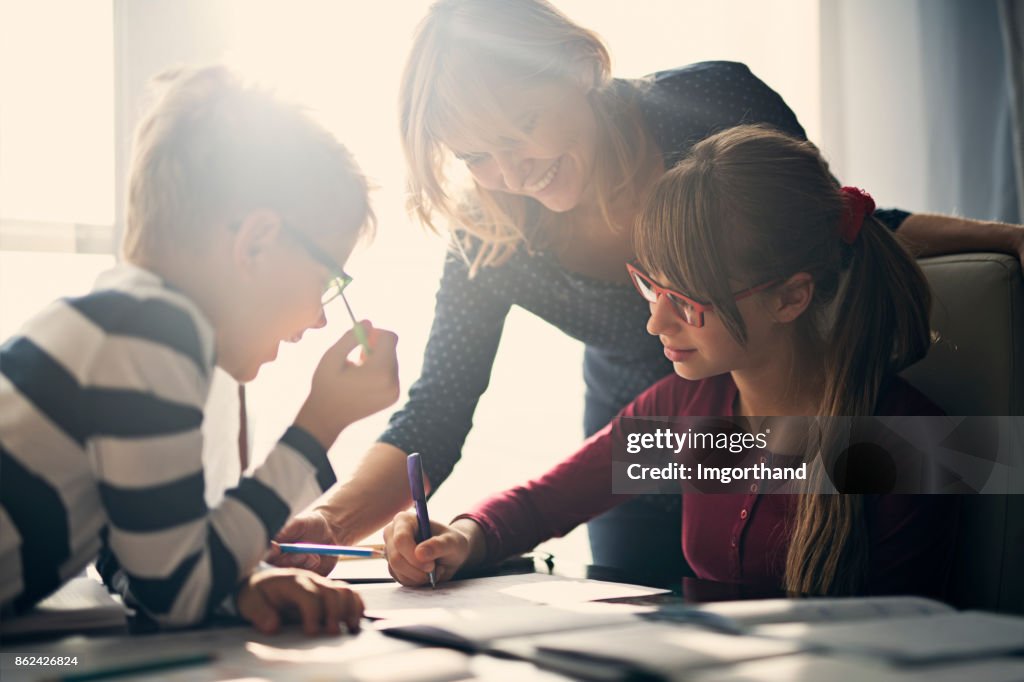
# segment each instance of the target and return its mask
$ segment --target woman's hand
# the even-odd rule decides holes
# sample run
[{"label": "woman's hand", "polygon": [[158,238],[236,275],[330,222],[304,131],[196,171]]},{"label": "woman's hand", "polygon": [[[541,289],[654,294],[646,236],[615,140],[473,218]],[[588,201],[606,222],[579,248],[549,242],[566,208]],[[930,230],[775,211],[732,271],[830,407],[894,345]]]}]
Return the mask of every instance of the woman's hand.
[{"label": "woman's hand", "polygon": [[330,580],[310,572],[296,569],[272,569],[252,574],[241,583],[235,598],[239,614],[261,632],[267,634],[275,633],[284,621],[299,621],[306,635],[329,634],[340,634],[340,623],[344,622],[350,632],[357,632],[364,608],[361,598],[343,582]]},{"label": "woman's hand", "polygon": [[316,509],[296,515],[288,521],[278,533],[264,560],[280,567],[302,568],[313,571],[323,576],[330,574],[337,562],[337,557],[324,555],[293,553],[283,553],[278,547],[277,543],[289,543],[300,542],[318,544],[343,544],[334,536],[331,525],[323,513]]},{"label": "woman's hand", "polygon": [[414,511],[404,511],[396,515],[394,519],[384,530],[385,549],[391,574],[398,582],[408,586],[418,586],[429,582],[428,572],[435,571],[436,582],[448,581],[463,566],[479,562],[484,552],[484,540],[482,531],[473,521],[461,520],[450,526],[435,522],[431,523],[432,537],[424,542],[417,544],[418,521]]}]

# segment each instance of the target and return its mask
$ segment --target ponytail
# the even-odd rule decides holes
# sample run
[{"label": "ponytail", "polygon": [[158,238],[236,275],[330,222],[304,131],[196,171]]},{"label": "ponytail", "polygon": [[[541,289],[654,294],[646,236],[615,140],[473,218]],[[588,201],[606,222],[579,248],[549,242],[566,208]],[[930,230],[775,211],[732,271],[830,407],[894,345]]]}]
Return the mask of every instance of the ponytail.
[{"label": "ponytail", "polygon": [[[837,315],[828,340],[825,364],[826,386],[821,411],[821,454],[837,453],[842,446],[837,428],[828,417],[874,415],[884,379],[924,357],[930,344],[929,315],[931,297],[929,287],[917,263],[873,215],[867,215],[849,250],[851,261],[836,304]],[[785,584],[787,590],[808,594],[849,594],[858,591],[866,577],[868,561],[867,536],[863,497],[855,494],[814,494],[800,495],[794,529],[786,561]],[[819,461],[810,485],[822,484],[829,468],[825,461]]]}]

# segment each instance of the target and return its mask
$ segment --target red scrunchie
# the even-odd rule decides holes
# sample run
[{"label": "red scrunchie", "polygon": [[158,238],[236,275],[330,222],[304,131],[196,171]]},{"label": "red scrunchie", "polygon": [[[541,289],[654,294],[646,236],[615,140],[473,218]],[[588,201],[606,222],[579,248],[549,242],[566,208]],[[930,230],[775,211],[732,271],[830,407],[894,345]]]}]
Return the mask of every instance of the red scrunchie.
[{"label": "red scrunchie", "polygon": [[839,235],[846,244],[853,244],[856,240],[866,217],[875,211],[875,203],[870,194],[860,188],[849,186],[844,186],[840,190],[844,198],[845,207],[842,214],[839,227]]}]

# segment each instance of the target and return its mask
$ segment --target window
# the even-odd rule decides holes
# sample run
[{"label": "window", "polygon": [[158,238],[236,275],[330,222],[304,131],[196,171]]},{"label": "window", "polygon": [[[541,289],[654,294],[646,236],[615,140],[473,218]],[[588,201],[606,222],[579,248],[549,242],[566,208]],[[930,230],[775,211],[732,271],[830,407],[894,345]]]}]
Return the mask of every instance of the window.
[{"label": "window", "polygon": [[0,2],[0,338],[6,338],[37,310],[59,296],[87,292],[96,274],[113,265],[114,179],[114,128],[112,8],[111,0],[54,1]]}]

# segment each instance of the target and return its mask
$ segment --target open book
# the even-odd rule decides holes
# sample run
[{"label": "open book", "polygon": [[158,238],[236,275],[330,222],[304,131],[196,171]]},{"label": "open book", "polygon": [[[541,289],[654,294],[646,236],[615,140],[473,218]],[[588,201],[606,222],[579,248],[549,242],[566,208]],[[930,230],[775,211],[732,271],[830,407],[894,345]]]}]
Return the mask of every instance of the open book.
[{"label": "open book", "polygon": [[759,636],[799,643],[805,647],[819,650],[867,655],[906,665],[1024,653],[1024,618],[1000,614],[975,611],[964,611],[927,616],[905,617],[856,622],[774,624],[759,626],[752,631]]},{"label": "open book", "polygon": [[951,607],[936,601],[913,597],[895,598],[862,598],[774,599],[696,604],[675,604],[635,614],[633,622],[502,639],[491,642],[490,649],[496,653],[529,659],[543,667],[574,676],[594,680],[626,679],[636,675],[656,679],[670,679],[683,673],[814,650],[814,644],[794,638],[777,638],[749,636],[759,627],[769,623],[808,623],[863,622],[900,616],[922,616],[952,613]]},{"label": "open book", "polygon": [[4,639],[46,633],[58,633],[116,629],[126,627],[126,611],[120,600],[111,595],[101,583],[87,575],[74,578],[27,613],[4,621],[0,625],[0,634]]},{"label": "open book", "polygon": [[1024,619],[976,612],[961,613],[940,602],[916,597],[777,599],[688,605],[630,606],[621,604],[539,605],[509,609],[462,609],[435,614],[437,618],[384,624],[383,629],[390,634],[423,642],[529,660],[545,668],[585,679],[610,680],[640,677],[647,679],[674,679],[709,670],[725,670],[751,662],[810,655],[812,661],[853,656],[860,664],[882,669],[894,665],[946,665],[955,660],[982,662],[997,656],[1024,651]]}]

